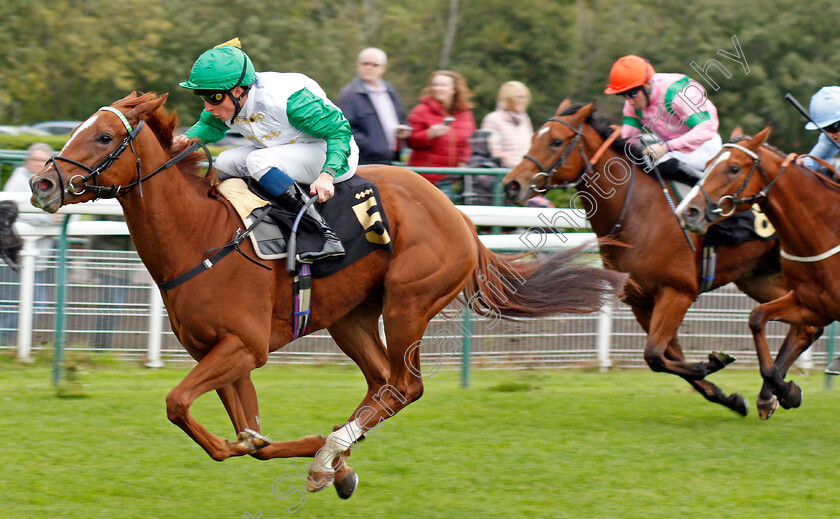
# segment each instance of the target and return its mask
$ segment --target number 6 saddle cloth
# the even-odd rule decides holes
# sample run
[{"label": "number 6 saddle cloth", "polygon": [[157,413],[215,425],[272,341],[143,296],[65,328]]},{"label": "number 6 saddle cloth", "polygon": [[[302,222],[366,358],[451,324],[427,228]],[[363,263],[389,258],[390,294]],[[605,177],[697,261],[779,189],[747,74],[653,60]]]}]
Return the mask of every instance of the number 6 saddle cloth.
[{"label": "number 6 saddle cloth", "polygon": [[[386,249],[390,254],[393,250],[387,219],[383,211],[377,187],[370,181],[356,174],[348,180],[335,184],[335,195],[326,203],[315,203],[314,205],[342,242],[346,252],[343,258],[319,260],[312,264],[312,277],[319,278],[329,276],[377,249]],[[271,260],[287,258],[286,248],[293,224],[297,214],[270,204],[266,199],[257,183],[237,178],[232,178],[219,183],[218,191],[232,203],[247,229],[267,210],[268,213],[249,235],[260,259]],[[304,216],[298,225],[297,252],[318,251],[323,247],[324,238],[313,222]]]}]

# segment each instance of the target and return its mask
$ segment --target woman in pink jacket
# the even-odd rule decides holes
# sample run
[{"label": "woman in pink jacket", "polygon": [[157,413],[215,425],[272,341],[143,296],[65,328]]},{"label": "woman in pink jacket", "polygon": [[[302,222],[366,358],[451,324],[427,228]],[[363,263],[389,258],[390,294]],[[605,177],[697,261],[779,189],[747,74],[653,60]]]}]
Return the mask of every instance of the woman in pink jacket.
[{"label": "woman in pink jacket", "polygon": [[[476,128],[470,99],[473,95],[462,75],[453,71],[439,70],[432,73],[428,85],[421,93],[420,103],[409,114],[408,123],[413,129],[407,143],[412,150],[408,166],[433,167],[457,167],[465,165],[471,155],[469,140]],[[422,174],[427,179],[449,195],[451,190],[451,182],[447,176],[442,174]]]},{"label": "woman in pink jacket", "polygon": [[515,167],[530,148],[532,136],[534,132],[531,121],[526,111],[531,99],[530,92],[526,85],[518,81],[508,81],[501,86],[497,95],[497,105],[496,110],[486,115],[482,121],[481,129],[491,131],[499,136],[501,151],[500,157],[502,167],[509,168]]}]

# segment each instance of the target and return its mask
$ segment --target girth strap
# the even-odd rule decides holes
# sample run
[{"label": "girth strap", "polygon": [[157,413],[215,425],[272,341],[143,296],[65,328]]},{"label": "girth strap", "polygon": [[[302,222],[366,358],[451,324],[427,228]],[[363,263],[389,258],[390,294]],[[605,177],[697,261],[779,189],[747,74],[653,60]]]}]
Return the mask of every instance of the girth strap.
[{"label": "girth strap", "polygon": [[265,217],[269,213],[268,206],[244,232],[239,229],[237,229],[233,240],[224,246],[219,248],[217,252],[188,271],[168,281],[156,284],[160,290],[168,290],[176,287],[190,280],[201,273],[211,268],[225,257],[234,249],[246,258],[259,266],[270,270],[270,268],[265,266],[250,258],[239,248],[239,244],[246,239],[251,232]]}]

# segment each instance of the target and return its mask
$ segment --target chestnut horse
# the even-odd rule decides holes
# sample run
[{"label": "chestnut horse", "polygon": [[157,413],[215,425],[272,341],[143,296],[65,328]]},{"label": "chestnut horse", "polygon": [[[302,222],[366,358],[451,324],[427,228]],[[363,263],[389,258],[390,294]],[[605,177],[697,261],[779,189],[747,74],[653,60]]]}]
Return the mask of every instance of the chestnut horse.
[{"label": "chestnut horse", "polygon": [[[644,358],[653,371],[671,373],[683,378],[709,401],[723,405],[744,416],[748,413],[747,399],[736,393],[727,395],[705,378],[735,360],[727,354],[712,352],[708,362],[687,363],[677,338],[678,329],[688,309],[700,293],[701,239],[695,236],[691,238],[697,252],[693,252],[657,181],[637,166],[642,151],[619,138],[610,144],[613,131],[605,117],[594,112],[594,104],[572,106],[566,99],[554,116],[535,132],[528,155],[504,179],[506,194],[519,205],[546,189],[575,187],[593,229],[599,237],[610,237],[628,246],[602,245],[601,252],[605,265],[630,275],[624,298],[647,335]],[[773,241],[750,241],[736,246],[720,245],[712,289],[733,281],[743,292],[760,301],[769,301],[787,292],[785,281],[779,272],[777,243]],[[797,355],[819,336],[820,330],[792,328],[785,342]]]},{"label": "chestnut horse", "polygon": [[840,249],[840,185],[795,162],[778,150],[766,144],[770,131],[769,126],[752,138],[737,134],[709,164],[706,175],[677,209],[686,229],[703,234],[713,222],[747,208],[757,202],[777,231],[781,247],[781,267],[792,289],[776,299],[757,306],[751,312],[749,322],[754,338],[764,384],[757,400],[761,418],[770,418],[780,402],[784,407],[792,399],[801,401],[801,390],[793,381],[785,382],[784,378],[795,357],[782,346],[777,357],[786,359],[784,363],[773,363],[765,334],[766,323],[771,320],[779,320],[797,326],[824,326],[840,318],[840,257],[836,254]]},{"label": "chestnut horse", "polygon": [[[249,372],[265,364],[269,354],[293,340],[293,279],[282,263],[257,260],[249,240],[241,242],[241,254],[233,254],[176,288],[161,289],[173,332],[198,365],[166,397],[167,416],[216,460],[249,454],[260,459],[315,456],[308,482],[311,491],[335,482],[340,497],[350,497],[358,477],[343,461],[354,441],[422,395],[419,346],[428,322],[461,293],[473,309],[485,315],[527,317],[595,311],[624,284],[624,278],[608,270],[584,267],[571,262],[584,251],[572,250],[534,260],[496,255],[482,245],[471,222],[434,186],[415,173],[399,167],[371,166],[357,172],[377,184],[390,228],[393,251],[377,250],[334,274],[312,282],[309,333],[326,327],[340,349],[358,365],[367,380],[367,393],[346,424],[327,436],[310,436],[294,441],[269,442],[261,433],[257,397]],[[96,112],[75,130],[64,148],[30,181],[33,205],[53,213],[61,206],[110,196],[118,198],[138,254],[157,283],[167,282],[202,263],[210,251],[230,242],[243,225],[209,179],[197,176],[199,154],[187,153],[187,159],[176,161],[183,149],[171,149],[177,118],[163,108],[166,96],[132,94]],[[188,412],[196,397],[216,389],[239,437],[232,443],[208,431]],[[377,322],[382,315],[387,348],[380,338]]]}]

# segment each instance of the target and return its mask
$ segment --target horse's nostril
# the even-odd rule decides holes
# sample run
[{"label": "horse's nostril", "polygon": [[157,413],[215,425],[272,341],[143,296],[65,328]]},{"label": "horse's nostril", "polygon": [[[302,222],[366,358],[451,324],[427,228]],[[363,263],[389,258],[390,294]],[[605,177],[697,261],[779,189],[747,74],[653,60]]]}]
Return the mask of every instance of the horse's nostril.
[{"label": "horse's nostril", "polygon": [[699,213],[698,209],[697,209],[693,207],[688,207],[684,213],[686,218],[693,218]]},{"label": "horse's nostril", "polygon": [[520,193],[521,189],[520,184],[516,181],[510,181],[505,187],[505,191],[508,197],[515,197]]},{"label": "horse's nostril", "polygon": [[42,179],[36,183],[39,190],[44,191],[46,191],[52,188],[52,182],[49,182],[51,181],[44,179]]}]

